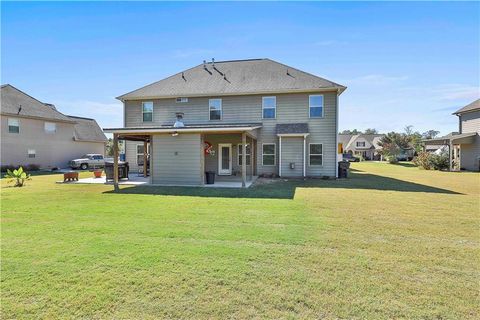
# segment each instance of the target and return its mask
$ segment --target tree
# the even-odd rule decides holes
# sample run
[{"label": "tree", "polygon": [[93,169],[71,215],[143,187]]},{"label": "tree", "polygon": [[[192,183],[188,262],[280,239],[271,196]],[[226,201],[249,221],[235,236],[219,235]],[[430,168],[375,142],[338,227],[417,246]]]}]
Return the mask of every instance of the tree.
[{"label": "tree", "polygon": [[[114,153],[113,150],[113,139],[111,138],[109,138],[106,145],[106,156],[108,156],[112,157]],[[119,148],[119,153],[124,153],[124,142],[123,140],[119,140],[118,142]]]},{"label": "tree", "polygon": [[354,130],[344,130],[341,132],[340,133],[340,134],[344,134],[353,135],[362,134],[362,132],[356,129],[352,129]]},{"label": "tree", "polygon": [[367,128],[364,132],[364,134],[378,134],[378,133],[377,129],[373,128]]},{"label": "tree", "polygon": [[397,158],[403,150],[410,148],[409,139],[405,133],[389,132],[379,141],[379,145],[383,148],[380,152],[390,163],[394,163],[398,162]]},{"label": "tree", "polygon": [[432,130],[434,129],[426,131],[422,135],[423,139],[433,139],[438,136],[440,132],[436,130]]}]

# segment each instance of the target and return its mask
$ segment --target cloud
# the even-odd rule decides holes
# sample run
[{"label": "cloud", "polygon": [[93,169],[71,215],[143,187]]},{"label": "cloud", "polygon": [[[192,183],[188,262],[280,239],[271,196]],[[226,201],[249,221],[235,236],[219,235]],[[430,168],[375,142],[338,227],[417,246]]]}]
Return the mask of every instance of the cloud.
[{"label": "cloud", "polygon": [[458,84],[445,84],[447,85],[442,85],[432,90],[434,94],[437,94],[439,99],[444,101],[461,100],[477,100],[480,96],[480,88],[478,87],[466,85]]}]

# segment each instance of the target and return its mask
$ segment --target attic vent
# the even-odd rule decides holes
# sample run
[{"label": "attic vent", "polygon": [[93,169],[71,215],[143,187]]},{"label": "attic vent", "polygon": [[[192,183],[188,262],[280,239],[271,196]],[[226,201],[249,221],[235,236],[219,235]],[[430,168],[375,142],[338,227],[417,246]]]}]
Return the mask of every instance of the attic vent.
[{"label": "attic vent", "polygon": [[176,97],[176,102],[179,103],[186,103],[188,102],[188,98],[186,97],[178,97],[177,99]]}]

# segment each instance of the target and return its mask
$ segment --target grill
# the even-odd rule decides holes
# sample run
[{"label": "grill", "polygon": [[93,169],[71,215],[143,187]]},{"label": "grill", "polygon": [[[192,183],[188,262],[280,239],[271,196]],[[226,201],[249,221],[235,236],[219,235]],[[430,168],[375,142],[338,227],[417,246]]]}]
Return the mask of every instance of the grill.
[{"label": "grill", "polygon": [[[118,164],[118,178],[121,179],[128,179],[129,170],[129,166],[128,162],[119,161]],[[105,162],[105,166],[106,180],[113,180],[114,178],[114,162],[112,161],[107,161],[109,162]]]}]

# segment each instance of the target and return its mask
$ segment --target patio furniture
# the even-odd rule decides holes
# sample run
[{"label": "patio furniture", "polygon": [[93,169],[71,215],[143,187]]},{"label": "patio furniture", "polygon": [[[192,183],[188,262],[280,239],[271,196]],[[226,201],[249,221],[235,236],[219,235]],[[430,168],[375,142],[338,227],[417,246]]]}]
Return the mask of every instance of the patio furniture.
[{"label": "patio furniture", "polygon": [[[118,179],[128,179],[129,170],[129,166],[128,162],[119,161],[118,164]],[[105,162],[105,167],[106,181],[110,180],[114,180],[114,165],[113,161],[107,161],[109,162]]]},{"label": "patio furniture", "polygon": [[77,181],[78,181],[79,177],[79,176],[78,172],[66,172],[68,173],[64,173],[64,182]]}]

